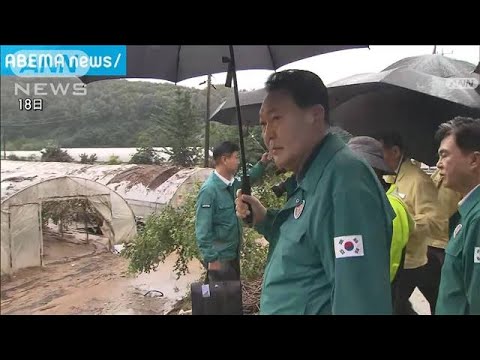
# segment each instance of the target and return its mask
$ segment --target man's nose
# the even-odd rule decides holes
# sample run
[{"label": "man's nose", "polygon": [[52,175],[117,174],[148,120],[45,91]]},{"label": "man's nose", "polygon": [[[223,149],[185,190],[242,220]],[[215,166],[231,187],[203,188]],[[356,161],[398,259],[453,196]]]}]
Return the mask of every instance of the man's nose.
[{"label": "man's nose", "polygon": [[437,168],[442,169],[443,167],[442,159],[440,158],[437,163],[436,166]]},{"label": "man's nose", "polygon": [[272,126],[267,124],[265,127],[264,131],[264,135],[263,135],[265,144],[268,148],[270,146],[270,142],[275,138],[275,132]]}]

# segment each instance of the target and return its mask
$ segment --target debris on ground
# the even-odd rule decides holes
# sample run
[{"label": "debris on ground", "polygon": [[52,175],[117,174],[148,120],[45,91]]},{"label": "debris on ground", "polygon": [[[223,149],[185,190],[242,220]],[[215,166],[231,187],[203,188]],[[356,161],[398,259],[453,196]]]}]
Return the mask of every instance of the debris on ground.
[{"label": "debris on ground", "polygon": [[257,314],[260,310],[260,298],[262,283],[262,277],[254,280],[246,281],[242,281],[242,294],[243,308],[244,314]]},{"label": "debris on ground", "polygon": [[115,254],[120,254],[124,248],[124,244],[116,244],[118,245],[113,245],[112,252]]}]

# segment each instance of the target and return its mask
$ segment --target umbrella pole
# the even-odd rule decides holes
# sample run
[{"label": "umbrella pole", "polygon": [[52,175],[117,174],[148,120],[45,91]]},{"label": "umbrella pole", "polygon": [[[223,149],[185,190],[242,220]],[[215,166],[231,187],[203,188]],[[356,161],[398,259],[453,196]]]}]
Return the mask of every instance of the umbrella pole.
[{"label": "umbrella pole", "polygon": [[205,133],[204,154],[204,166],[205,168],[209,167],[209,144],[210,122],[210,96],[211,78],[211,74],[208,75],[207,84],[207,101],[206,110],[205,129]]},{"label": "umbrella pole", "polygon": [[[238,86],[236,74],[235,62],[233,45],[229,45],[230,54],[229,69],[227,77],[227,84],[231,80],[233,80],[234,88],[234,93],[236,105],[237,116],[239,131],[240,145],[242,168],[242,194],[251,195],[251,188],[249,178],[247,174],[246,161],[245,151],[244,144],[243,129],[240,106],[238,91]],[[251,225],[253,219],[251,206],[249,204],[250,215],[244,220],[247,224]]]}]

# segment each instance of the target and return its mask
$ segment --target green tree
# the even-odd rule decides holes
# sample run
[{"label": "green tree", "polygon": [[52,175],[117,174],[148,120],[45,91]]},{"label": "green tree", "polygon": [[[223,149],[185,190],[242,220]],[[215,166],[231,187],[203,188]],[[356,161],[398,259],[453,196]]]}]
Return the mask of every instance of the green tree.
[{"label": "green tree", "polygon": [[[140,233],[132,243],[128,244],[122,254],[130,260],[129,268],[132,273],[150,272],[156,269],[159,263],[163,262],[168,255],[176,251],[179,255],[175,268],[177,277],[185,275],[188,270],[188,264],[193,258],[201,259],[195,239],[195,202],[201,184],[197,184],[185,198],[184,204],[180,208],[167,207],[159,213],[154,214],[147,218],[144,230]],[[262,245],[257,240],[262,237],[254,229],[245,227],[243,247],[241,251],[241,258],[242,278],[247,280],[258,279],[263,275],[268,248]],[[271,187],[286,178],[289,174],[277,175],[273,172],[265,177],[262,184],[253,188],[252,193],[260,199],[265,206],[278,208],[282,207],[286,200],[286,196],[277,198],[271,190]]]},{"label": "green tree", "polygon": [[149,146],[144,146],[146,147],[141,147],[137,149],[137,151],[131,158],[129,162],[129,163],[134,164],[160,164],[162,161],[158,154],[156,150]]},{"label": "green tree", "polygon": [[91,154],[89,157],[86,153],[82,153],[80,156],[80,163],[85,164],[93,164],[97,161],[97,157],[96,154]]},{"label": "green tree", "polygon": [[46,148],[41,151],[42,155],[41,156],[41,161],[44,162],[72,162],[74,161],[72,157],[70,156],[66,150],[62,150],[58,145],[49,144]]},{"label": "green tree", "polygon": [[201,124],[201,115],[198,109],[194,107],[191,101],[191,94],[187,91],[181,90],[179,87],[176,91],[174,104],[167,109],[165,116],[159,117],[153,115],[163,132],[173,142],[170,144],[171,150],[166,151],[170,157],[169,161],[173,164],[188,167],[195,165],[199,159],[199,153],[196,148],[201,146],[202,129]]}]

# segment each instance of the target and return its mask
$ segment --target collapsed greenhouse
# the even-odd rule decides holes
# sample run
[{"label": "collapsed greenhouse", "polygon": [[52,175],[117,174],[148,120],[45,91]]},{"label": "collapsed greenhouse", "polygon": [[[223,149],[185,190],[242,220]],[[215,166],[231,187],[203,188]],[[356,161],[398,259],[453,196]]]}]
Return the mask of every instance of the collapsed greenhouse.
[{"label": "collapsed greenhouse", "polygon": [[75,199],[84,199],[102,220],[101,232],[107,237],[109,246],[131,241],[136,233],[135,217],[145,217],[152,213],[160,211],[168,205],[179,206],[186,193],[190,192],[195,182],[203,182],[213,169],[197,168],[184,169],[172,166],[146,165],[89,165],[73,163],[37,162],[24,162],[1,160],[1,273],[10,273],[25,267],[39,266],[43,265],[42,212],[42,205],[52,201],[59,202]]}]

